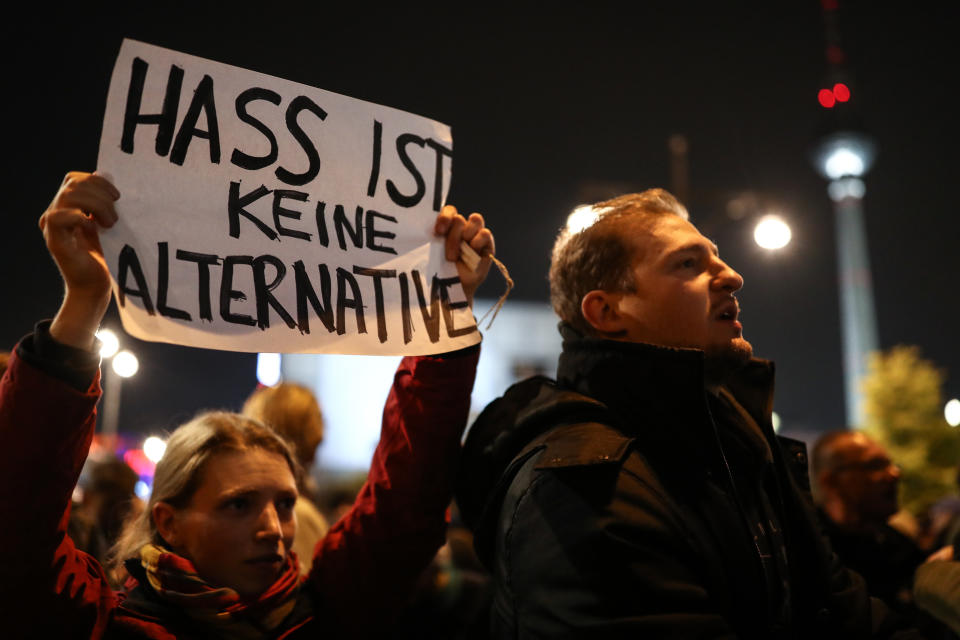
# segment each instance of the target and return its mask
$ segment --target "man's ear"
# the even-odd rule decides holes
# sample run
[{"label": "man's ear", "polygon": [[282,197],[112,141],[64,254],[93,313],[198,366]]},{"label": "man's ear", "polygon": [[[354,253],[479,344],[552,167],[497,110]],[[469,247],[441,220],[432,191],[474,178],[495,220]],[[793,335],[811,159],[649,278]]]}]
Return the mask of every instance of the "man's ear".
[{"label": "man's ear", "polygon": [[581,313],[586,321],[601,334],[610,335],[620,333],[623,329],[621,317],[617,310],[620,294],[599,290],[593,290],[585,294],[581,302]]},{"label": "man's ear", "polygon": [[173,548],[177,548],[179,544],[178,535],[178,522],[177,513],[174,507],[168,503],[160,501],[156,503],[152,509],[152,517],[157,530],[160,535],[167,544]]}]

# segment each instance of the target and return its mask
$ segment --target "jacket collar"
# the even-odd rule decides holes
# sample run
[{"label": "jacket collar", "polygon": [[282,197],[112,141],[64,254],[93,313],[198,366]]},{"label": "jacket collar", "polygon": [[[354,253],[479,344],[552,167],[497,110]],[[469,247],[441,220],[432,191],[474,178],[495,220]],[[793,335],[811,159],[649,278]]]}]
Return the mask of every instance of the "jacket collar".
[{"label": "jacket collar", "polygon": [[[598,400],[608,407],[618,421],[617,427],[626,435],[636,439],[640,452],[664,473],[699,476],[723,464],[704,386],[704,355],[701,350],[671,348],[641,343],[633,343],[585,337],[568,325],[561,323],[560,330],[564,340],[557,375],[559,385]],[[771,362],[754,359],[729,378],[725,386],[732,396],[772,438],[772,429],[763,428],[771,423],[773,366]]]}]

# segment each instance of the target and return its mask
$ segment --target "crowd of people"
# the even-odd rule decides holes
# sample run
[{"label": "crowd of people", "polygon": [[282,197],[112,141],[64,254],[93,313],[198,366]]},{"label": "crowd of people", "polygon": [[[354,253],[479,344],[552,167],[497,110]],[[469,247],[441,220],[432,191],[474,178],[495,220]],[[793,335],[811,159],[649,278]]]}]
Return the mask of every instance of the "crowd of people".
[{"label": "crowd of people", "polygon": [[[116,224],[117,189],[101,175],[70,173],[39,222],[65,285],[63,303],[52,320],[42,321],[0,363],[0,512],[9,523],[0,532],[5,638],[296,638],[308,636],[414,638],[953,638],[960,632],[960,569],[953,538],[960,525],[948,521],[934,549],[888,524],[897,510],[899,470],[880,445],[858,431],[827,432],[812,448],[773,433],[773,364],[756,358],[743,333],[736,294],[744,281],[694,225],[682,204],[660,188],[593,204],[596,221],[582,230],[560,232],[549,269],[551,296],[564,340],[555,380],[538,375],[515,384],[481,413],[461,445],[480,347],[401,360],[384,408],[381,437],[364,484],[342,504],[325,513],[309,471],[323,436],[322,410],[308,389],[287,383],[253,392],[240,413],[204,412],[172,433],[145,503],[132,497],[136,476],[118,460],[96,461],[77,500],[75,490],[91,445],[100,390],[96,331],[110,301],[110,277],[98,242],[98,230]],[[433,226],[457,270],[468,301],[487,274],[494,251],[493,236],[478,213],[465,218],[448,205]],[[475,269],[458,260],[462,241],[484,258]]]}]

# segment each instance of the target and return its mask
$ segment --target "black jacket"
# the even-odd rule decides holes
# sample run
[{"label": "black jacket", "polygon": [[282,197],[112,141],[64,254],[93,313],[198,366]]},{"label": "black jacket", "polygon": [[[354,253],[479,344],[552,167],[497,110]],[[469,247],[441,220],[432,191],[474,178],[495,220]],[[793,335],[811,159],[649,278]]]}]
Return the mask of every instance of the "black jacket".
[{"label": "black jacket", "polygon": [[458,498],[464,520],[475,530],[477,552],[493,572],[496,588],[492,614],[493,635],[498,638],[621,637],[652,638],[866,638],[884,623],[884,607],[875,600],[873,608],[859,576],[842,568],[822,536],[810,503],[804,444],[774,436],[771,425],[773,364],[753,359],[724,390],[726,398],[753,423],[770,457],[765,473],[758,474],[759,491],[769,499],[781,527],[774,552],[787,556],[782,587],[789,603],[788,623],[773,614],[768,579],[748,514],[757,510],[738,489],[704,389],[702,352],[583,338],[564,326],[564,349],[559,362],[557,384],[542,377],[520,382],[484,411],[471,429],[465,448]]}]

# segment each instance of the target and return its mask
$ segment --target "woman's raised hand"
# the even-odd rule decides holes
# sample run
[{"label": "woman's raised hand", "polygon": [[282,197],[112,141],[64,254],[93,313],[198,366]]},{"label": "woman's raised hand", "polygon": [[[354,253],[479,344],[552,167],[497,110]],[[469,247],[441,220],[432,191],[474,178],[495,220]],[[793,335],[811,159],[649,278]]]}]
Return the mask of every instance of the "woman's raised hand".
[{"label": "woman's raised hand", "polygon": [[95,334],[109,303],[110,295],[110,276],[99,240],[98,227],[110,227],[118,220],[113,203],[121,196],[116,188],[103,176],[79,172],[69,172],[51,202],[38,221],[47,246],[62,275],[65,287],[64,301],[50,328],[51,335],[59,341],[76,347],[88,349],[93,346]]},{"label": "woman's raised hand", "polygon": [[[471,213],[468,219],[459,214],[454,206],[446,205],[438,216],[435,222],[434,232],[445,237],[445,248],[446,258],[457,263],[458,274],[467,300],[472,307],[474,293],[487,276],[495,250],[494,238],[490,229],[485,227],[484,218],[478,213]],[[463,241],[481,257],[479,264],[474,268],[464,261],[459,260]]]}]

